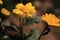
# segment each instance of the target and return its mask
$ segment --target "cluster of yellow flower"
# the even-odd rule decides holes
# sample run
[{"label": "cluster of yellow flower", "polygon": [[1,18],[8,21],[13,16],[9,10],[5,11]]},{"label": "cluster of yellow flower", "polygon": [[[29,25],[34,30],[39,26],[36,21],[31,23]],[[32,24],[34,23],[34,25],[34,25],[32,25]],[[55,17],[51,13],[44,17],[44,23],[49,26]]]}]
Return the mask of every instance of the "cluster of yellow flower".
[{"label": "cluster of yellow flower", "polygon": [[[22,3],[18,3],[20,4],[17,4],[15,9],[13,9],[13,13],[15,13],[15,14],[23,17],[27,16],[32,17],[36,11],[34,6],[32,6],[32,3],[28,3],[25,5],[22,4]],[[2,14],[6,16],[9,16],[10,14],[10,13],[7,9],[3,8],[2,7],[1,12]],[[0,0],[1,1],[3,0]]]},{"label": "cluster of yellow flower", "polygon": [[[32,6],[32,3],[28,3],[25,5],[22,4],[24,3],[20,3],[16,5],[15,8],[14,10],[13,8],[13,13],[15,13],[17,15],[24,17],[32,17],[36,12],[35,8],[36,7]],[[60,22],[59,24],[60,20],[60,19],[59,19],[54,15],[51,13],[50,14],[46,13],[46,14],[41,16],[42,20],[48,23],[48,25],[59,26],[60,26]],[[7,9],[3,8],[2,7],[1,12],[2,14],[6,16],[9,16],[10,14],[10,13]],[[0,5],[4,3],[2,2],[4,1],[0,0]]]},{"label": "cluster of yellow flower", "polygon": [[3,2],[4,1],[0,0],[0,5],[4,4],[3,3]]},{"label": "cluster of yellow flower", "polygon": [[60,25],[59,21],[60,23],[60,19],[59,19],[54,15],[50,13],[51,14],[47,14],[47,12],[45,15],[41,16],[42,20],[43,20],[49,24],[47,25],[58,26],[59,28]]},{"label": "cluster of yellow flower", "polygon": [[13,13],[14,13],[20,16],[25,17],[26,16],[31,17],[35,14],[33,13],[36,13],[35,7],[31,5],[33,4],[32,3],[28,3],[25,5],[21,4],[23,3],[18,3],[20,4],[17,4],[15,9],[13,9]]}]

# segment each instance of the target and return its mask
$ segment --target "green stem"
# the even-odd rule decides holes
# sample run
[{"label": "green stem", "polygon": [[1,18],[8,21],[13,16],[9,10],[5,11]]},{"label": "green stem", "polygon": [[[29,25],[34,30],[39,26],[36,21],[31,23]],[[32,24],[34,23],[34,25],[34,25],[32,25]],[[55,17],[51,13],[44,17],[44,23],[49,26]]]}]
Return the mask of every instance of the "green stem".
[{"label": "green stem", "polygon": [[21,40],[23,40],[23,29],[22,18],[20,20],[21,25],[20,23],[20,34]]},{"label": "green stem", "polygon": [[20,28],[20,33],[21,35],[20,34],[21,40],[25,39],[24,38],[23,31],[24,23],[24,19],[22,17],[20,23],[21,23]]},{"label": "green stem", "polygon": [[48,25],[47,25],[42,32],[38,39],[39,40],[40,40],[42,36],[46,29],[47,29]]}]

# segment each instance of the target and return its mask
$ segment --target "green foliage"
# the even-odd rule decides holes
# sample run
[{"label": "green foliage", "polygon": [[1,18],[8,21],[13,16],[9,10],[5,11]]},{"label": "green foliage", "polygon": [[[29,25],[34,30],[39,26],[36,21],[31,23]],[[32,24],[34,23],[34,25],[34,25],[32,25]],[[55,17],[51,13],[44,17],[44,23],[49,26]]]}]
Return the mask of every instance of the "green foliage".
[{"label": "green foliage", "polygon": [[10,22],[4,22],[4,26],[16,32],[18,32],[18,28],[14,25],[9,23]]},{"label": "green foliage", "polygon": [[37,23],[41,21],[40,17],[36,16],[35,16],[31,18],[29,18],[31,17],[27,18],[26,25],[32,25],[33,23]]},{"label": "green foliage", "polygon": [[2,35],[0,38],[0,40],[9,40],[9,37],[6,35]]},{"label": "green foliage", "polygon": [[7,28],[16,32],[18,32],[19,31],[17,27],[14,25],[9,25],[11,26],[7,26]]}]

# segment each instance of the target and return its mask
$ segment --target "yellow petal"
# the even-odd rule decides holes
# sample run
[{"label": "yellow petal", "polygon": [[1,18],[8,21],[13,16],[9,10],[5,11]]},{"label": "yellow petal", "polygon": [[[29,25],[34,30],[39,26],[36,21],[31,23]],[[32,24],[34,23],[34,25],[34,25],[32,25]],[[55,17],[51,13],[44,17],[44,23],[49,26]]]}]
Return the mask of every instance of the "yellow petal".
[{"label": "yellow petal", "polygon": [[34,6],[32,6],[32,3],[27,3],[25,6],[25,11],[31,13],[35,13],[36,11]]},{"label": "yellow petal", "polygon": [[60,25],[60,23],[56,23],[58,24],[53,24],[53,26],[59,27]]},{"label": "yellow petal", "polygon": [[23,12],[18,9],[13,9],[13,13],[17,14],[15,15],[21,15],[19,16],[23,15]]},{"label": "yellow petal", "polygon": [[20,3],[16,5],[17,10],[18,9],[21,9],[25,6],[21,3]]},{"label": "yellow petal", "polygon": [[25,5],[26,6],[32,6],[32,2],[31,4],[30,2]]}]

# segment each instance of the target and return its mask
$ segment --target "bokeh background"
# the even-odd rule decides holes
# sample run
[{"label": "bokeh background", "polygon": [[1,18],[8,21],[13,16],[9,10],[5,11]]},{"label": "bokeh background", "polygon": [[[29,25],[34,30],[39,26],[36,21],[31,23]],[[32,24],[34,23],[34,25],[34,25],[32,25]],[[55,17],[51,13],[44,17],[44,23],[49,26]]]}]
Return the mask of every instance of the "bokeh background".
[{"label": "bokeh background", "polygon": [[[24,0],[23,3],[26,4],[28,2],[32,2],[35,7],[36,5],[37,15],[39,15],[40,16],[46,13],[46,12],[49,13],[55,14],[59,19],[60,17],[60,0]],[[51,29],[50,33],[46,34],[48,35],[42,36],[41,40],[60,40],[60,28],[58,27],[50,26],[52,27],[48,27]],[[3,7],[6,8],[11,12],[14,7],[16,4],[21,2],[23,0],[3,0],[4,3],[3,6],[1,4],[0,9]],[[24,29],[24,31],[27,31],[33,29],[35,26],[36,25],[39,27],[40,31],[41,32],[42,32],[45,26],[43,22],[39,22],[38,24],[34,24],[29,27],[26,26]],[[18,28],[19,24],[19,20],[17,19],[20,19],[16,16],[14,16],[14,17],[6,19],[6,22],[9,22],[14,23]],[[11,34],[14,35],[18,34],[19,36],[19,34],[11,30],[7,29],[6,33],[7,32],[10,36]],[[52,19],[52,18],[51,17],[51,19]]]}]

